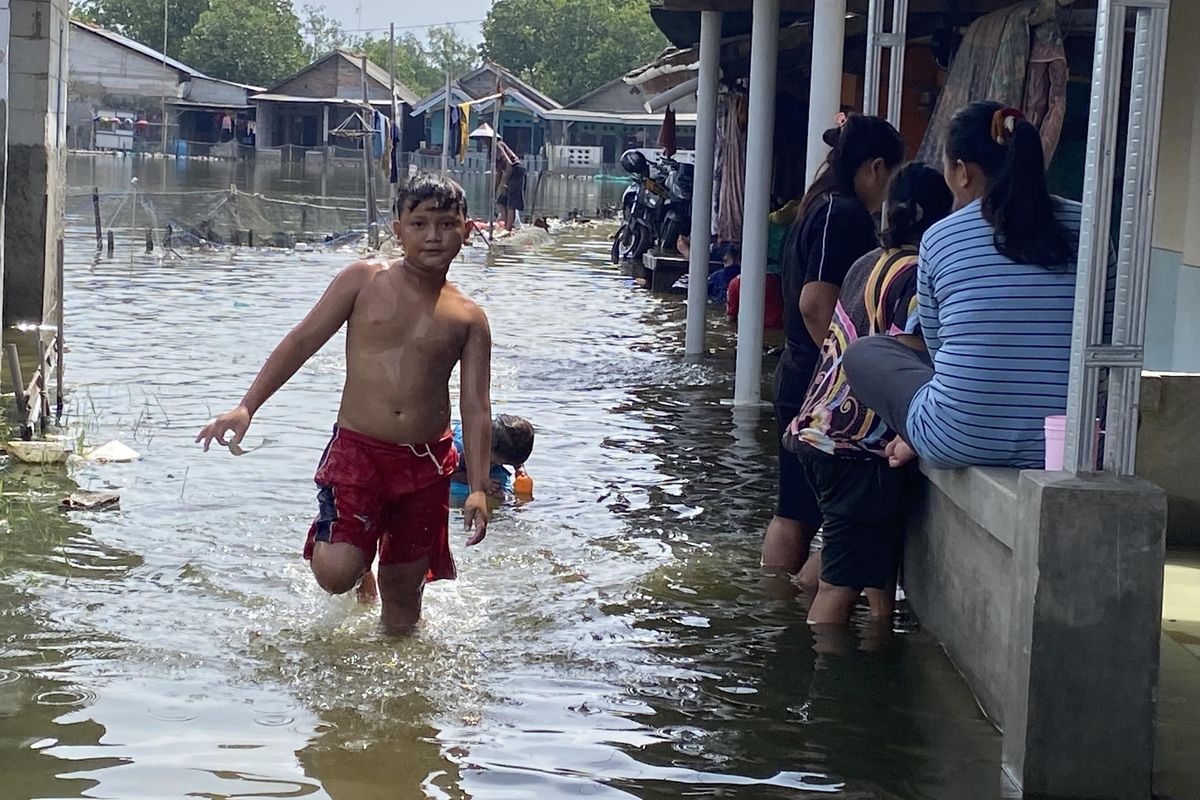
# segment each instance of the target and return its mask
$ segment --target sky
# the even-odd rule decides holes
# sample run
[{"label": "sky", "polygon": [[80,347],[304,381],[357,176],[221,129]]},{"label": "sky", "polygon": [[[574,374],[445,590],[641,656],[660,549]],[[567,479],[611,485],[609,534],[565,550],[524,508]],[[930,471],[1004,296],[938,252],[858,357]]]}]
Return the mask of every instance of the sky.
[{"label": "sky", "polygon": [[[328,14],[341,22],[347,31],[363,28],[380,28],[379,33],[386,33],[389,23],[396,23],[398,35],[402,30],[410,30],[423,38],[424,30],[416,26],[427,26],[469,20],[473,22],[455,26],[460,35],[472,42],[481,41],[480,22],[486,15],[491,5],[491,0],[383,0],[317,0],[314,4],[323,4]],[[304,0],[295,0],[295,6],[300,7],[306,4]],[[361,26],[358,20],[361,8]]]}]

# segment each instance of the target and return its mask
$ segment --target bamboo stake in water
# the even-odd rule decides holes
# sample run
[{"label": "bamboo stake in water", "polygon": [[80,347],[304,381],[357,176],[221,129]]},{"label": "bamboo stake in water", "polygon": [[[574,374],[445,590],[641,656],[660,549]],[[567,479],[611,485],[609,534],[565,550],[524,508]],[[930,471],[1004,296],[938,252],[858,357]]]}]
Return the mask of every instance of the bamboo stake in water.
[{"label": "bamboo stake in water", "polygon": [[57,332],[55,345],[56,353],[56,419],[61,420],[64,402],[64,346],[65,312],[64,238],[58,238],[58,301]]},{"label": "bamboo stake in water", "polygon": [[97,251],[100,251],[102,247],[102,229],[98,187],[93,186],[92,199],[94,215],[95,234],[96,238]]},{"label": "bamboo stake in water", "polygon": [[19,360],[19,354],[16,344],[8,343],[6,351],[10,377],[12,385],[18,420],[23,420],[26,410],[26,399],[24,390],[25,386]]}]

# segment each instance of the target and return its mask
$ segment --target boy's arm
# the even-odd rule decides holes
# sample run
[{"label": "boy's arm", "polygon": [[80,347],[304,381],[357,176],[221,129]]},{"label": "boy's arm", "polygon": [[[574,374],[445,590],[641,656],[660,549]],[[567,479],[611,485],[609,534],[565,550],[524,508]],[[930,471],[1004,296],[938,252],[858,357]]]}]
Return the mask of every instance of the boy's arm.
[{"label": "boy's arm", "polygon": [[371,265],[361,262],[344,269],[335,277],[323,295],[309,313],[274,349],[238,406],[207,424],[196,437],[197,443],[202,441],[206,452],[214,439],[227,447],[226,434],[233,433],[231,441],[236,444],[241,441],[255,413],[282,386],[337,332],[350,316],[359,291],[372,269]]},{"label": "boy's arm", "polygon": [[487,494],[490,484],[491,451],[490,361],[491,355],[491,337],[487,319],[482,309],[476,307],[467,340],[461,358],[460,385],[460,406],[470,494],[464,506],[465,527],[474,530],[474,534],[467,542],[468,546],[476,544],[484,538],[488,521]]}]

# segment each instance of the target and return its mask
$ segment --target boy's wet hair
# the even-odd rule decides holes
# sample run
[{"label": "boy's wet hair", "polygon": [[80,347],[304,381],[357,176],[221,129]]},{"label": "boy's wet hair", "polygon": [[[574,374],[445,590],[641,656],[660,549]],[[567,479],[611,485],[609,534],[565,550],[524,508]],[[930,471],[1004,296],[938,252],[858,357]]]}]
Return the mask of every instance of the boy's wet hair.
[{"label": "boy's wet hair", "polygon": [[492,427],[492,451],[501,458],[504,463],[516,466],[523,465],[531,455],[534,443],[535,432],[531,422],[521,417],[510,415],[499,415],[494,419]]},{"label": "boy's wet hair", "polygon": [[464,190],[458,183],[433,173],[425,172],[417,175],[398,192],[394,209],[395,217],[398,221],[403,211],[411,211],[424,202],[433,200],[435,211],[460,210],[465,220],[467,216],[467,202]]}]

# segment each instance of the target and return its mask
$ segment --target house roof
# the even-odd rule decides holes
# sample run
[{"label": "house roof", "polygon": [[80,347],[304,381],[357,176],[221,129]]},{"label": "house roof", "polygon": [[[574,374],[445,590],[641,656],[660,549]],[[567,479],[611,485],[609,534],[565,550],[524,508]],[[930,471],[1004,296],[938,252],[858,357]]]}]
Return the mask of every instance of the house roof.
[{"label": "house roof", "polygon": [[[337,59],[345,60],[357,70],[361,69],[362,54],[340,48],[336,48],[298,71],[288,76],[267,89],[267,94],[277,94],[277,90],[301,76],[323,65],[330,60]],[[390,87],[392,79],[387,70],[368,59],[366,70],[367,76],[385,89]],[[395,87],[395,95],[398,100],[411,106],[416,103],[418,98],[412,90],[397,81]],[[310,102],[323,102],[318,98],[312,98]]]},{"label": "house roof", "polygon": [[[518,77],[506,68],[493,62],[488,62],[462,76],[452,83],[451,98],[461,98],[458,102],[467,102],[489,96],[495,92],[491,87],[485,92],[473,94],[463,87],[488,72],[496,75],[503,83],[505,95],[516,100],[540,117],[547,110],[562,108],[561,104]],[[414,104],[412,115],[419,115],[444,102],[446,88],[442,87]]]},{"label": "house roof", "polygon": [[[361,99],[356,99],[337,97],[320,97],[302,96],[272,93],[262,93],[250,96],[250,100],[257,102],[270,102],[296,104],[323,105],[343,105],[355,107],[363,106]],[[390,107],[390,101],[386,99],[370,99],[367,105],[386,107]]]},{"label": "house roof", "polygon": [[161,63],[191,78],[200,78],[241,88],[251,91],[262,91],[262,87],[246,85],[209,76],[184,63],[165,55],[161,52],[122,35],[90,23],[75,19],[69,20],[73,27],[98,36],[154,61]]},{"label": "house roof", "polygon": [[[565,108],[548,111],[545,115],[547,119],[572,122],[590,122],[600,124],[610,124],[640,126],[650,126],[661,125],[664,119],[664,113],[628,112],[610,112]],[[696,124],[697,114],[693,112],[680,112],[676,114],[677,124],[692,126]]]}]

